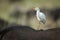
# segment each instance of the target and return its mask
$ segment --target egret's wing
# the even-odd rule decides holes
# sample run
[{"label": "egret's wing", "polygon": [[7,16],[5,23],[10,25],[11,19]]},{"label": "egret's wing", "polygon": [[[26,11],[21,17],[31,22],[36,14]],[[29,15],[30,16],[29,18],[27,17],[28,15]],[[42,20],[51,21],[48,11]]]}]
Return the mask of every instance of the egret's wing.
[{"label": "egret's wing", "polygon": [[45,23],[46,21],[46,17],[44,13],[40,12],[38,15],[42,22]]},{"label": "egret's wing", "polygon": [[41,12],[41,13],[38,14],[39,18],[43,19],[47,19],[46,18],[45,14]]}]

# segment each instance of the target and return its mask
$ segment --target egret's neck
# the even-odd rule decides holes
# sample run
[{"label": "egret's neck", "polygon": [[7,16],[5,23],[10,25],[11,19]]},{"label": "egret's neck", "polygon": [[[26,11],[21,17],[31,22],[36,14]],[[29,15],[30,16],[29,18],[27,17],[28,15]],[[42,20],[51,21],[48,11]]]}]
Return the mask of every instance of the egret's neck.
[{"label": "egret's neck", "polygon": [[36,12],[36,16],[39,21],[40,21],[40,19],[38,15],[39,15],[40,11],[41,10],[37,10]]},{"label": "egret's neck", "polygon": [[37,12],[37,15],[40,11],[41,10],[37,10],[36,14]]}]

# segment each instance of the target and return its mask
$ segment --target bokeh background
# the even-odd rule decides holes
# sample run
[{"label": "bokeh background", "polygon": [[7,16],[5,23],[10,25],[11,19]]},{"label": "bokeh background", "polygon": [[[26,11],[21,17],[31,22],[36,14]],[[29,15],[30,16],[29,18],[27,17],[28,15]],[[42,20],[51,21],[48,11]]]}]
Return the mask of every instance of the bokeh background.
[{"label": "bokeh background", "polygon": [[[8,25],[17,24],[22,25],[26,25],[31,27],[37,30],[39,30],[36,28],[40,25],[40,30],[41,29],[48,29],[58,27],[60,27],[60,0],[0,0],[0,29],[4,27],[7,27]],[[35,7],[39,7],[44,14],[45,12],[46,18],[46,24],[45,25],[41,23],[42,24],[39,24],[39,21],[37,20],[35,10],[32,9]]]}]

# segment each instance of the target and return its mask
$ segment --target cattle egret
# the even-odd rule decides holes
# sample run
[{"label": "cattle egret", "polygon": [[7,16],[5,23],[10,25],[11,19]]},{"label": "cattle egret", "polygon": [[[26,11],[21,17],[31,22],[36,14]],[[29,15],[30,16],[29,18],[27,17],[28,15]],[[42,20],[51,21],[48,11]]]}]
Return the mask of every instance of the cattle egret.
[{"label": "cattle egret", "polygon": [[40,11],[41,10],[37,7],[35,8],[36,14],[36,16],[39,22],[39,25],[41,21],[44,25],[46,22],[46,17],[44,13]]}]

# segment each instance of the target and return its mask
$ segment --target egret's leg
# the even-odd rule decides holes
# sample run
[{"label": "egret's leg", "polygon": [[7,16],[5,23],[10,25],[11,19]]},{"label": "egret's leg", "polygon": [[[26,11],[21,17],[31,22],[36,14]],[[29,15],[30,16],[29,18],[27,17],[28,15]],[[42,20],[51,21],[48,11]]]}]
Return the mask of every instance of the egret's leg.
[{"label": "egret's leg", "polygon": [[39,30],[40,30],[40,26],[41,22],[39,20],[39,24],[37,28]]},{"label": "egret's leg", "polygon": [[48,29],[46,29],[46,24],[47,23],[43,24],[44,30],[43,28],[44,31]]},{"label": "egret's leg", "polygon": [[[40,30],[42,29],[40,29],[41,25],[40,27],[41,24],[41,21],[39,21],[39,24],[37,29]],[[42,23],[44,28],[43,30],[47,30],[45,28],[45,24]]]}]

